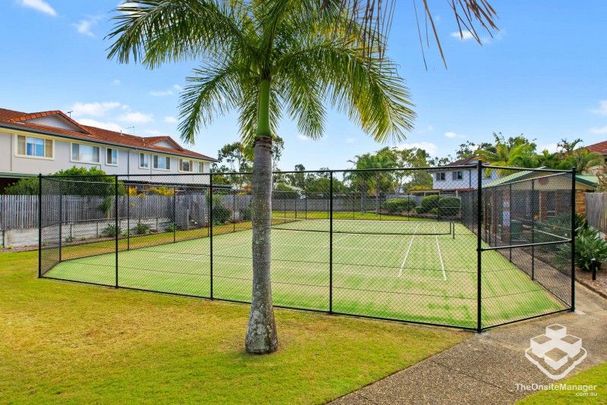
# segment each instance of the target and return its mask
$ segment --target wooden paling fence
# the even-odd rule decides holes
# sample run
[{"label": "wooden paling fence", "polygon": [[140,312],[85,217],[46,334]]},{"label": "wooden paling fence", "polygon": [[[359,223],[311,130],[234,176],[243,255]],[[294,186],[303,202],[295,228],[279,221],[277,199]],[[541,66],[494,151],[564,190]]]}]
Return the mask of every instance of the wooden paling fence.
[{"label": "wooden paling fence", "polygon": [[600,231],[607,234],[607,193],[585,193],[586,217],[589,225],[600,230]]}]

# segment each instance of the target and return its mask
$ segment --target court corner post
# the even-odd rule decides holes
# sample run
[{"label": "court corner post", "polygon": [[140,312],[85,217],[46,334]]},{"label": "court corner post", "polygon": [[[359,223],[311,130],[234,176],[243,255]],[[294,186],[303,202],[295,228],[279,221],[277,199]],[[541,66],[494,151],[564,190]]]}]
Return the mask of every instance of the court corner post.
[{"label": "court corner post", "polygon": [[333,171],[330,171],[329,174],[330,181],[329,186],[329,218],[330,222],[329,227],[329,292],[329,313],[333,314],[333,207]]},{"label": "court corner post", "polygon": [[477,163],[477,333],[482,332],[482,290],[481,292],[482,284],[481,278],[482,270],[482,240],[481,236],[482,224],[482,173],[483,169],[481,160],[479,159]]},{"label": "court corner post", "polygon": [[576,180],[576,167],[573,167],[571,171],[572,180],[571,185],[572,188],[571,193],[571,312],[575,312],[575,276],[576,270],[575,266],[576,248]]},{"label": "court corner post", "polygon": [[209,174],[209,197],[208,201],[209,211],[209,221],[208,225],[209,235],[209,253],[210,263],[209,267],[210,273],[210,299],[213,300],[214,299],[213,276],[213,265],[214,261],[213,254],[213,174],[212,170]]},{"label": "court corner post", "polygon": [[38,176],[38,278],[42,278],[42,256],[41,258],[42,252],[42,176],[41,172]]},{"label": "court corner post", "polygon": [[114,175],[115,188],[115,201],[114,205],[115,225],[115,288],[118,288],[119,284],[119,275],[118,277],[119,267],[118,253],[119,247],[120,224],[119,219],[119,194],[118,179],[118,175]]}]

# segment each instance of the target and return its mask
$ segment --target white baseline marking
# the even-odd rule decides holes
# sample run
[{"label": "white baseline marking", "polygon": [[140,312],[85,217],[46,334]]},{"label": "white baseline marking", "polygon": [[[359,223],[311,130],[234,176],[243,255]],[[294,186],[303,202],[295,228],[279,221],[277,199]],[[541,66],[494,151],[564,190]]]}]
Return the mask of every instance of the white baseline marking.
[{"label": "white baseline marking", "polygon": [[438,238],[438,236],[435,236],[436,240],[436,244],[439,256],[443,278],[445,281],[447,280],[443,258],[441,253],[440,246]]},{"label": "white baseline marking", "polygon": [[[407,260],[409,254],[414,240],[414,235],[412,235],[406,251],[405,254],[404,258],[401,264],[398,275],[399,279],[402,275],[403,269]],[[418,228],[420,224],[418,223],[417,227],[415,229],[414,233],[416,233]]]}]

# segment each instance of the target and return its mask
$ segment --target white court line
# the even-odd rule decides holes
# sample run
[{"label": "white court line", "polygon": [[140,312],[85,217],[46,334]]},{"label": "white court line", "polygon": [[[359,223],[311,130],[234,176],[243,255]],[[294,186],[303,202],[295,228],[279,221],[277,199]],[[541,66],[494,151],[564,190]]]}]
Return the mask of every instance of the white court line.
[{"label": "white court line", "polygon": [[[398,275],[399,279],[402,275],[403,269],[405,265],[407,259],[411,249],[414,238],[415,235],[412,235],[408,246],[403,260],[400,267]],[[420,224],[418,222],[418,224],[414,232],[415,234]]]},{"label": "white court line", "polygon": [[443,278],[445,281],[447,280],[443,258],[441,253],[440,246],[438,238],[438,236],[435,236],[436,240],[436,244],[439,256]]}]

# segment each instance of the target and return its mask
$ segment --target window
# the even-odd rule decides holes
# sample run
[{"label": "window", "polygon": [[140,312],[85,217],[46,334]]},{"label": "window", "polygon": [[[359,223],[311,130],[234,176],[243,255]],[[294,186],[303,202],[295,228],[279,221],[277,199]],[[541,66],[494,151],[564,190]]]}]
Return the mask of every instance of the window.
[{"label": "window", "polygon": [[114,165],[114,166],[118,164],[118,152],[116,149],[112,148],[107,148],[106,151],[106,164],[109,165]]},{"label": "window", "polygon": [[45,139],[33,137],[18,136],[17,147],[17,154],[23,156],[35,157],[48,158],[53,158],[53,141],[49,139]]},{"label": "window", "polygon": [[149,155],[142,153],[140,153],[139,156],[139,168],[145,168],[145,169],[149,168]]},{"label": "window", "polygon": [[446,176],[445,172],[437,172],[435,175],[436,182],[437,181],[444,181],[446,180]]},{"label": "window", "polygon": [[202,162],[198,162],[197,167],[198,167],[198,171],[199,173],[203,173],[204,171],[204,163]]},{"label": "window", "polygon": [[100,163],[100,152],[99,147],[90,145],[72,144],[72,151],[71,160],[76,162],[91,163]]},{"label": "window", "polygon": [[154,169],[165,170],[170,170],[170,158],[168,157],[161,156],[157,155],[153,155],[153,167]]},{"label": "window", "polygon": [[180,171],[187,172],[192,172],[193,170],[193,164],[192,160],[184,159],[180,159]]},{"label": "window", "polygon": [[456,172],[452,172],[452,180],[462,180],[463,178],[463,172],[461,171],[454,171]]}]

